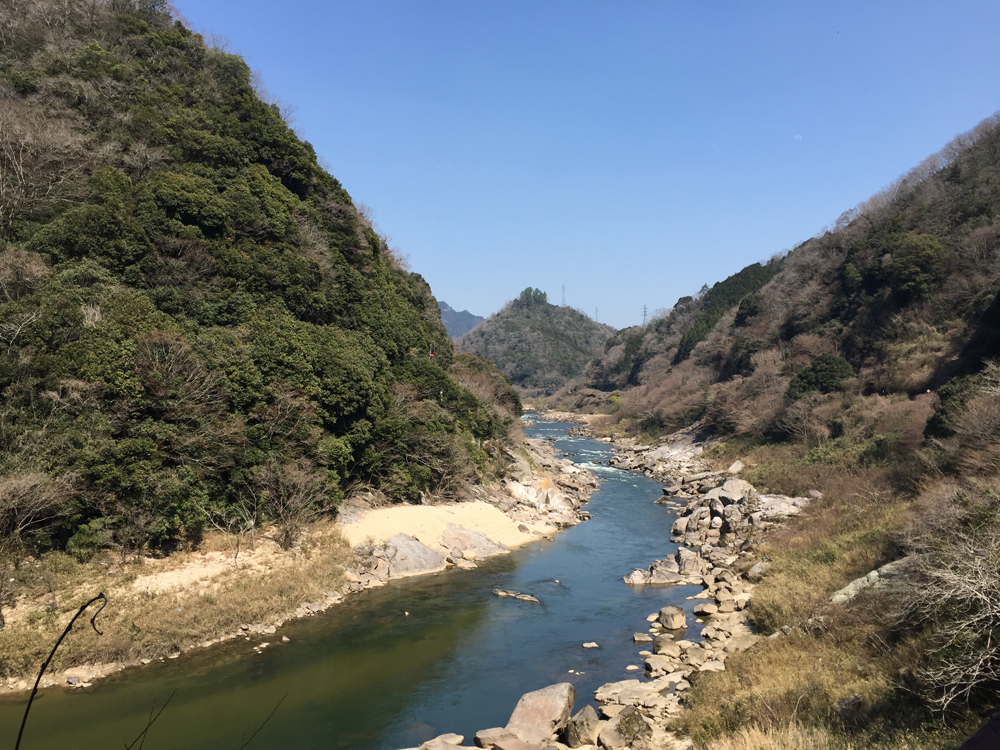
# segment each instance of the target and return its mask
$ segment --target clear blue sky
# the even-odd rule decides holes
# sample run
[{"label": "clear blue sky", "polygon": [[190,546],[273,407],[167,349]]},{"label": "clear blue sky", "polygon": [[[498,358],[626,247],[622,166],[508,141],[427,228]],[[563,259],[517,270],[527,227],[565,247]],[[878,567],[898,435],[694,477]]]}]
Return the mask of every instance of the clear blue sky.
[{"label": "clear blue sky", "polygon": [[196,31],[218,34],[261,75],[272,95],[294,109],[294,126],[357,201],[371,206],[377,226],[430,283],[438,299],[485,316],[529,286],[541,287],[558,304],[564,284],[567,303],[618,327],[640,323],[642,306],[669,308],[678,298],[804,240],[1000,107],[1000,2],[927,2],[677,2],[556,0],[286,0],[179,0],[175,4]]}]

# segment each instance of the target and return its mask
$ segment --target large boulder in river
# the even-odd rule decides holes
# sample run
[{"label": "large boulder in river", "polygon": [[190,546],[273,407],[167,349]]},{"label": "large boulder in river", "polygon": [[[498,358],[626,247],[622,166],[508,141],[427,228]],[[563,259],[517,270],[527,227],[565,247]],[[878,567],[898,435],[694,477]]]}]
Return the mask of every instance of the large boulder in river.
[{"label": "large boulder in river", "polygon": [[644,585],[650,582],[650,575],[648,571],[640,569],[636,569],[626,575],[623,579],[626,584],[633,585]]},{"label": "large boulder in river", "polygon": [[658,619],[665,629],[672,630],[677,630],[686,628],[686,616],[684,610],[677,606],[669,605],[661,609],[658,616]]},{"label": "large boulder in river", "polygon": [[386,553],[385,558],[388,564],[388,574],[390,578],[404,577],[443,570],[446,566],[445,556],[439,552],[425,545],[412,536],[401,534],[388,538],[386,545]]},{"label": "large boulder in river", "polygon": [[461,525],[448,523],[441,538],[441,545],[447,549],[457,549],[465,553],[471,552],[476,559],[480,559],[509,552],[506,546],[494,542],[481,532],[469,529]]},{"label": "large boulder in river", "polygon": [[588,705],[569,720],[566,729],[566,744],[571,748],[577,748],[589,745],[596,745],[601,727],[600,718],[592,706]]},{"label": "large boulder in river", "polygon": [[565,727],[570,717],[577,693],[571,683],[560,683],[522,695],[505,728],[512,731],[524,742],[545,743],[550,739],[551,735]]}]

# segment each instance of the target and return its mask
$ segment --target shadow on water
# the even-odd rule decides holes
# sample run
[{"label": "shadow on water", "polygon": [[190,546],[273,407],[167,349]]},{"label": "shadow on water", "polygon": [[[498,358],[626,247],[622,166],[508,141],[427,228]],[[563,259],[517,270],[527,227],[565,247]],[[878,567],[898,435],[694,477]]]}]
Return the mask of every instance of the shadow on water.
[{"label": "shadow on water", "polygon": [[[533,437],[557,437],[556,447],[597,469],[605,481],[588,504],[593,520],[467,571],[454,571],[401,581],[356,596],[323,615],[285,625],[276,635],[232,642],[108,678],[84,690],[46,690],[37,698],[21,748],[104,748],[130,741],[143,727],[154,699],[160,704],[176,689],[175,697],[149,735],[144,748],[239,748],[242,731],[252,732],[285,694],[289,695],[250,748],[405,748],[449,730],[470,736],[478,729],[504,724],[521,693],[565,680],[576,685],[579,709],[602,683],[634,676],[623,669],[629,664],[642,665],[631,633],[646,628],[645,616],[668,603],[690,608],[693,587],[630,588],[621,581],[624,574],[676,550],[668,538],[673,512],[653,503],[662,485],[591,462],[606,460],[611,452],[604,443],[565,435],[569,424],[539,421],[527,431]],[[0,701],[0,733],[14,738],[24,701]],[[535,604],[491,596],[496,586],[535,594],[541,603]],[[260,655],[251,651],[262,639],[272,642]],[[600,649],[582,649],[586,641],[598,641]]]}]

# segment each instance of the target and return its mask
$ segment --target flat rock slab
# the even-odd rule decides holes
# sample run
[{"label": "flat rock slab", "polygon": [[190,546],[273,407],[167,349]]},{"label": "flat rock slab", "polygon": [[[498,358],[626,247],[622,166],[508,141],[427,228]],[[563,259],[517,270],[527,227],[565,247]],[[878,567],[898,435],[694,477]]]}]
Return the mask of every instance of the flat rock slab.
[{"label": "flat rock slab", "polygon": [[396,578],[405,577],[443,570],[446,566],[445,556],[439,552],[425,545],[412,536],[400,534],[389,538],[386,544],[386,558],[389,565],[389,578]]},{"label": "flat rock slab", "polygon": [[458,549],[465,553],[472,552],[477,559],[503,554],[510,551],[508,547],[494,542],[481,532],[473,530],[458,524],[448,523],[441,537],[441,544],[447,549]]},{"label": "flat rock slab", "polygon": [[478,747],[488,750],[494,747],[497,742],[506,739],[517,739],[516,735],[510,730],[506,728],[498,727],[481,730],[477,732],[474,738],[474,744]]},{"label": "flat rock slab", "polygon": [[506,727],[515,733],[520,740],[531,743],[547,743],[552,734],[565,727],[570,717],[576,698],[575,688],[569,683],[559,683],[523,695],[516,706]]}]

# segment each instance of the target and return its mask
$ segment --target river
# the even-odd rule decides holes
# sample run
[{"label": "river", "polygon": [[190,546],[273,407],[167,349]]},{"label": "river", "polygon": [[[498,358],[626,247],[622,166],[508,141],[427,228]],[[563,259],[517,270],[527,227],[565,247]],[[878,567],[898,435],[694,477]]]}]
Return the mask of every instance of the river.
[{"label": "river", "polygon": [[[456,570],[400,581],[355,595],[322,615],[286,624],[276,635],[233,641],[111,676],[86,689],[42,691],[32,710],[21,749],[86,750],[124,746],[140,733],[153,707],[174,696],[147,736],[143,750],[238,748],[280,702],[278,709],[249,746],[253,750],[299,748],[392,750],[416,746],[439,733],[454,732],[466,735],[468,745],[475,730],[504,725],[521,694],[562,680],[572,682],[578,691],[577,710],[593,698],[593,691],[603,683],[642,675],[624,671],[627,664],[643,665],[631,633],[647,630],[646,615],[672,603],[691,611],[687,598],[701,590],[692,586],[629,588],[621,576],[677,550],[668,537],[675,512],[652,501],[661,494],[661,484],[599,464],[612,454],[608,445],[587,438],[566,436],[570,424],[538,420],[526,430],[531,437],[556,438],[555,447],[600,473],[604,482],[587,503],[593,519],[468,571]],[[0,702],[0,731],[13,744],[23,707],[23,695]],[[539,604],[495,597],[490,592],[497,587],[535,594]],[[256,655],[251,648],[263,639],[273,644]],[[582,649],[588,641],[597,641],[599,649]]]}]

